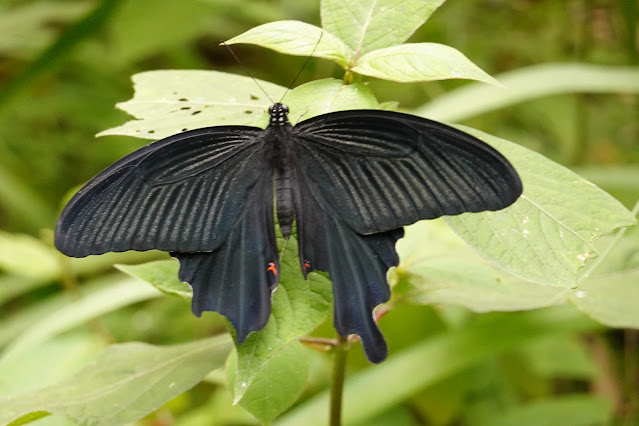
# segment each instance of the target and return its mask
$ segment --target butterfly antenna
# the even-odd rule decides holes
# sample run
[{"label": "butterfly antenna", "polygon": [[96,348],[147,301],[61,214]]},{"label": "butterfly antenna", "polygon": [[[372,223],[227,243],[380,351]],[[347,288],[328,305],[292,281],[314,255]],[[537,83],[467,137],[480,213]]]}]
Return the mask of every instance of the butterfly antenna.
[{"label": "butterfly antenna", "polygon": [[289,92],[308,64],[316,50],[319,45],[322,38],[323,32],[321,32],[319,37],[313,49],[309,55],[301,68],[289,86],[280,100],[280,104],[281,103],[288,92]]},{"label": "butterfly antenna", "polygon": [[258,81],[251,73],[246,66],[242,63],[238,57],[229,45],[224,42],[226,41],[221,41],[220,44],[226,47],[234,59],[248,76],[252,79],[269,100],[270,100],[271,104],[275,103],[266,90],[260,85]]}]

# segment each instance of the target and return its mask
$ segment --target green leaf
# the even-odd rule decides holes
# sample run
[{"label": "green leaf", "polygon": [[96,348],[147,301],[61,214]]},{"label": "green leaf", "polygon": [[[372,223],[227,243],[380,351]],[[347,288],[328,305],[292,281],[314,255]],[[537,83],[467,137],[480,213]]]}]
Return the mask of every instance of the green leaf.
[{"label": "green leaf", "polygon": [[128,305],[159,296],[161,293],[149,286],[145,285],[136,279],[124,279],[121,275],[114,283],[112,278],[103,279],[109,284],[75,301],[68,304],[40,320],[27,329],[6,348],[0,359],[0,365],[25,351],[33,348],[52,337],[77,326],[85,324],[89,320]]},{"label": "green leaf", "polygon": [[342,80],[332,79],[321,79],[304,84],[292,90],[286,97],[286,102],[290,108],[289,120],[293,123],[311,118],[315,116],[335,111],[355,109],[375,109],[380,106],[374,95],[368,86],[362,83],[344,84]]},{"label": "green leaf", "polygon": [[305,281],[300,269],[297,247],[297,242],[292,236],[285,244],[285,248],[280,256],[281,270],[280,282],[276,290],[273,294],[271,315],[269,321],[263,330],[251,333],[243,344],[237,347],[238,357],[237,370],[235,374],[235,384],[233,391],[235,402],[240,401],[268,360],[296,339],[307,334],[329,318],[332,312],[332,291],[330,282],[324,275],[314,272],[310,273]]},{"label": "green leaf", "polygon": [[196,384],[212,370],[222,366],[232,345],[228,336],[217,336],[204,340],[167,347],[159,347],[137,342],[113,345],[94,361],[65,382],[25,395],[0,398],[0,424],[5,424],[35,412],[45,412],[66,417],[80,424],[105,425],[125,424],[141,418]]},{"label": "green leaf", "polygon": [[511,425],[526,426],[535,426],[540,424],[540,419],[543,419],[543,424],[552,425],[588,426],[610,424],[613,414],[611,403],[600,397],[589,395],[572,394],[568,395],[555,396],[550,399],[536,401],[501,412],[495,412],[488,418],[477,418],[473,420],[477,426],[507,426]]},{"label": "green leaf", "polygon": [[568,93],[639,93],[639,67],[629,67],[568,63],[552,63],[523,68],[494,76],[505,88],[488,86],[481,84],[470,84],[441,96],[436,99],[413,111],[414,114],[437,120],[455,122],[512,105],[545,96]]},{"label": "green leaf", "polygon": [[594,276],[583,281],[570,297],[570,301],[579,309],[594,319],[611,327],[622,328],[632,328],[639,329],[639,313],[637,309],[637,300],[639,300],[639,268],[616,273]]},{"label": "green leaf", "polygon": [[422,221],[405,228],[405,237],[396,244],[401,261],[393,276],[399,279],[393,290],[393,303],[408,302],[418,304],[440,304],[464,306],[476,312],[524,310],[555,305],[564,303],[570,291],[565,289],[534,284],[517,278],[489,264],[448,228],[442,220]]},{"label": "green leaf", "polygon": [[570,287],[576,286],[579,280],[579,270],[591,259],[599,255],[595,242],[601,236],[621,227],[635,224],[636,220],[630,212],[613,197],[569,170],[532,151],[507,141],[461,125],[462,130],[474,135],[496,148],[509,159],[522,178],[524,188],[523,195],[511,206],[498,212],[469,213],[445,218],[448,225],[485,258],[519,277],[542,284]]},{"label": "green leaf", "polygon": [[445,0],[321,0],[321,11],[322,27],[339,38],[355,52],[357,57],[374,50],[400,44],[407,40],[431,15]]},{"label": "green leaf", "polygon": [[258,79],[258,83],[271,97],[265,96],[252,78],[214,71],[186,70],[164,70],[139,73],[133,76],[135,92],[133,99],[116,106],[137,118],[121,126],[103,131],[97,136],[110,135],[124,135],[150,139],[158,139],[182,132],[183,130],[222,125],[260,125],[264,127],[268,121],[267,108],[272,103],[271,99],[278,99],[284,94],[285,88]]},{"label": "green leaf", "polygon": [[278,52],[291,55],[320,57],[334,61],[344,68],[348,66],[353,54],[350,48],[345,45],[337,38],[330,33],[316,26],[303,22],[290,20],[273,22],[255,27],[225,42],[227,44],[243,43],[256,45],[274,50]]},{"label": "green leaf", "polygon": [[[298,343],[293,343],[283,348],[268,360],[249,386],[239,386],[247,388],[239,404],[256,417],[262,424],[271,424],[278,416],[292,405],[299,397],[306,386],[309,370],[308,350]],[[231,388],[235,388],[235,372],[237,368],[237,353],[232,353],[227,363],[228,382]]]},{"label": "green leaf", "polygon": [[183,282],[178,278],[179,266],[179,262],[175,259],[143,263],[139,265],[115,265],[116,268],[133,277],[138,278],[151,284],[157,289],[163,293],[188,299],[192,299],[192,290],[189,284]]},{"label": "green leaf", "polygon": [[[343,398],[349,402],[343,406],[343,424],[365,424],[376,416],[410,397],[422,389],[467,368],[532,339],[551,334],[570,334],[594,329],[598,326],[573,309],[566,306],[518,313],[496,313],[482,315],[464,328],[440,335],[410,347],[390,357],[383,363],[347,377]],[[329,401],[329,391],[324,391],[291,410],[278,422],[278,426],[298,425],[315,426],[326,425]]]},{"label": "green leaf", "polygon": [[357,73],[382,79],[403,82],[416,82],[449,79],[472,79],[496,85],[501,85],[496,80],[482,70],[456,49],[445,45],[434,43],[412,43],[375,50],[366,54],[360,58],[356,66],[351,69]]}]

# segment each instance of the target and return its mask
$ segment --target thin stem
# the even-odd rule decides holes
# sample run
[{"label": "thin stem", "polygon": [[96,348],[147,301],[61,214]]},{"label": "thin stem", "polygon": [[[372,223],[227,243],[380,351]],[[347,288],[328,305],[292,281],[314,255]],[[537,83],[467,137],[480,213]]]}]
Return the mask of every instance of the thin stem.
[{"label": "thin stem", "polygon": [[345,371],[347,356],[350,346],[347,338],[338,334],[337,339],[338,344],[334,347],[334,359],[332,381],[330,395],[330,426],[341,426],[341,419],[342,399],[345,376]]}]

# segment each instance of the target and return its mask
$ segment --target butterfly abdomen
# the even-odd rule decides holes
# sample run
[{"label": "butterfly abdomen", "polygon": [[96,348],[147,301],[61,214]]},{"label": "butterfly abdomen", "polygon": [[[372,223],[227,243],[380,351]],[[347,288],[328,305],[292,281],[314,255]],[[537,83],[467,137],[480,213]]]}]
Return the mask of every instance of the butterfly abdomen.
[{"label": "butterfly abdomen", "polygon": [[282,235],[287,239],[290,235],[294,217],[293,196],[293,191],[291,177],[286,169],[275,171],[276,206],[277,216]]}]

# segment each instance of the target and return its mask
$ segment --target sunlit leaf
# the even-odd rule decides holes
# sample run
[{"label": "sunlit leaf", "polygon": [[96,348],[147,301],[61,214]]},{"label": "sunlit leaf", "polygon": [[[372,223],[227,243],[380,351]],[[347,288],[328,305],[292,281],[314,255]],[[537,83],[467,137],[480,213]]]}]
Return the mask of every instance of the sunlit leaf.
[{"label": "sunlit leaf", "polygon": [[[197,70],[164,70],[143,72],[133,76],[135,92],[133,99],[116,105],[137,119],[121,126],[103,131],[98,135],[125,135],[150,139],[158,139],[188,130],[204,127],[230,124],[239,125],[265,126],[268,121],[267,108],[273,103],[272,99],[280,99],[286,89],[264,81],[258,81],[259,87],[252,78],[220,72]],[[270,98],[261,91],[260,86],[269,94]]]},{"label": "sunlit leaf", "polygon": [[332,34],[313,25],[299,21],[276,21],[255,27],[227,41],[226,44],[244,43],[256,45],[274,50],[281,53],[308,57],[313,56],[332,60],[343,67],[347,66],[353,54],[351,50]]},{"label": "sunlit leaf", "polygon": [[338,37],[356,53],[358,57],[370,51],[399,44],[407,40],[431,15],[445,0],[322,0],[321,5],[322,27]]},{"label": "sunlit leaf", "polygon": [[482,70],[459,51],[451,47],[435,43],[412,43],[375,50],[364,55],[359,59],[356,66],[351,69],[357,73],[382,79],[403,82],[415,82],[448,79],[470,79],[498,85],[497,81]]}]

